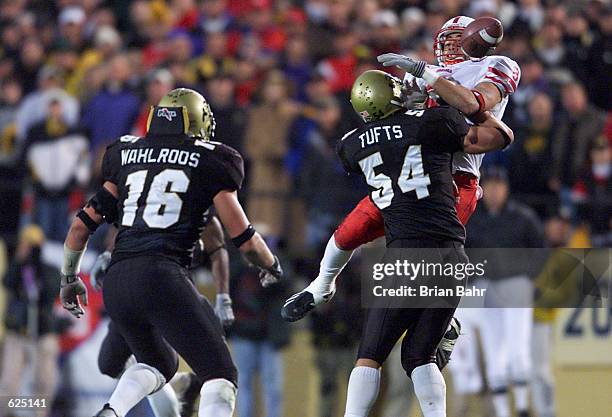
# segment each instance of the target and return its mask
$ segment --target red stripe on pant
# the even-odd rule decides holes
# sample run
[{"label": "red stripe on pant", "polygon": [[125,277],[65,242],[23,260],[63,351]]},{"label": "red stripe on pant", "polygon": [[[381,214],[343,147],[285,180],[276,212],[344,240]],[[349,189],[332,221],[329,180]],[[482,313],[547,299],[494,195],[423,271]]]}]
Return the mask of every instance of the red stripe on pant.
[{"label": "red stripe on pant", "polygon": [[[335,231],[334,236],[337,246],[343,250],[353,250],[380,237],[384,236],[384,221],[380,211],[371,200],[369,196],[365,196],[358,204],[345,218]],[[476,177],[470,174],[462,173],[457,173],[453,177],[458,188],[458,192],[456,196],[456,209],[459,220],[464,226],[468,222],[470,217],[475,211],[478,199],[478,181]]]}]

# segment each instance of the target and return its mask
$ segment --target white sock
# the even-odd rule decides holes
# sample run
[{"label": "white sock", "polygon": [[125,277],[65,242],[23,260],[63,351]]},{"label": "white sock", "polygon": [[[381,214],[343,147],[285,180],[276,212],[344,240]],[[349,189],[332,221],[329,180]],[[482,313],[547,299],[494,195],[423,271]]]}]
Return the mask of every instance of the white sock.
[{"label": "white sock", "polygon": [[504,392],[505,393],[494,393],[492,396],[492,401],[496,416],[497,417],[511,417],[511,412],[510,405],[508,393]]},{"label": "white sock", "polygon": [[149,396],[149,401],[154,413],[156,417],[180,417],[180,412],[179,403],[174,390],[170,384],[166,384],[162,389]]},{"label": "white sock", "polygon": [[529,407],[529,386],[525,383],[520,383],[513,386],[513,391],[516,411],[527,411]]},{"label": "white sock", "polygon": [[348,385],[346,409],[344,417],[367,417],[368,413],[375,402],[378,395],[380,384],[380,370],[371,367],[357,366],[352,371],[350,376]]},{"label": "white sock", "polygon": [[418,400],[424,417],[446,417],[446,388],[445,381],[441,373],[436,364],[431,363],[414,368],[411,375],[414,386],[414,390]]},{"label": "white sock", "polygon": [[315,296],[315,304],[321,304],[323,296],[331,292],[335,289],[335,280],[352,257],[354,251],[345,251],[338,248],[333,234],[327,244],[320,266],[319,274],[315,280],[311,282],[307,289],[310,292]]},{"label": "white sock", "polygon": [[198,417],[231,417],[234,410],[237,389],[231,382],[225,379],[212,379],[204,383],[200,392],[201,396],[199,406]]},{"label": "white sock", "polygon": [[125,370],[108,402],[119,416],[125,416],[131,408],[148,395],[161,388],[165,383],[165,379],[158,370],[148,365],[142,363],[138,363]]}]

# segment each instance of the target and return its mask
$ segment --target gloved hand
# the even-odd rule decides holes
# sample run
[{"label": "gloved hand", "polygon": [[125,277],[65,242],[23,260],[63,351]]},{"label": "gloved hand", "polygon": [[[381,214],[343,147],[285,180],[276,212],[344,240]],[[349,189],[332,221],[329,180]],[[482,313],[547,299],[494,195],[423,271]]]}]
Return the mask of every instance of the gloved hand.
[{"label": "gloved hand", "polygon": [[107,270],[111,260],[111,251],[105,251],[98,256],[94,264],[91,269],[90,274],[90,283],[95,289],[99,291],[102,289],[103,281],[104,276]]},{"label": "gloved hand", "polygon": [[262,287],[266,288],[273,284],[277,283],[282,278],[283,274],[283,270],[280,264],[278,257],[274,255],[274,261],[273,265],[268,268],[260,268],[259,276]]},{"label": "gloved hand", "polygon": [[232,301],[228,293],[220,293],[216,295],[216,301],[214,310],[216,315],[219,319],[223,327],[228,327],[232,325],[235,319],[235,317],[232,308]]},{"label": "gloved hand", "polygon": [[81,306],[79,301],[79,297],[84,306],[87,306],[87,290],[84,284],[78,276],[74,275],[66,275],[62,274],[60,284],[60,297],[63,308],[64,308],[77,318],[78,318],[85,313]]},{"label": "gloved hand", "polygon": [[377,59],[384,67],[396,66],[415,76],[416,77],[421,78],[422,77],[426,67],[426,61],[415,60],[409,57],[403,55],[392,53],[387,53],[378,56]]}]

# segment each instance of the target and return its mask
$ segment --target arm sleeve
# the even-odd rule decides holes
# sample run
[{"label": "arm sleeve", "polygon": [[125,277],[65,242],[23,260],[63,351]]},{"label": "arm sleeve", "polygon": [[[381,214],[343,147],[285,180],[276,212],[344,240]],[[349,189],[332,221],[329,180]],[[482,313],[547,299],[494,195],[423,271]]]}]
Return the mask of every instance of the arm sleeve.
[{"label": "arm sleeve", "polygon": [[494,84],[500,91],[504,97],[515,92],[519,83],[521,75],[521,71],[519,65],[510,58],[499,56],[489,61],[489,65],[486,72],[475,85],[484,82],[489,82]]},{"label": "arm sleeve", "polygon": [[227,190],[234,191],[240,189],[244,178],[244,165],[242,156],[234,149],[226,145],[218,144],[214,152],[216,152],[219,163],[219,165],[215,171],[215,187],[214,194],[215,194],[222,190]]},{"label": "arm sleeve", "polygon": [[102,166],[102,176],[103,182],[109,181],[117,185],[118,181],[117,179],[119,171],[121,166],[120,153],[118,142],[115,142],[107,147],[105,153],[103,157]]}]

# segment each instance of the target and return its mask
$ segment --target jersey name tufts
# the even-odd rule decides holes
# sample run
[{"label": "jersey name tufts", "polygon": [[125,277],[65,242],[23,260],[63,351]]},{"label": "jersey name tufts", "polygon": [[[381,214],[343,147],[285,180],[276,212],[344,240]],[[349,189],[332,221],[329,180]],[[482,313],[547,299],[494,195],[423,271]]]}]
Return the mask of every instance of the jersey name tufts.
[{"label": "jersey name tufts", "polygon": [[388,140],[395,139],[399,139],[403,138],[403,134],[402,129],[400,125],[387,125],[383,126],[378,126],[371,128],[367,130],[363,133],[358,136],[361,142],[361,147],[364,148],[368,145],[373,145],[384,139]]},{"label": "jersey name tufts", "polygon": [[142,148],[140,149],[127,149],[121,150],[121,162],[122,166],[133,164],[166,163],[193,167],[194,168],[199,165],[200,155],[198,152],[190,152],[183,150],[164,148],[159,149],[157,153],[155,149],[151,148]]}]

